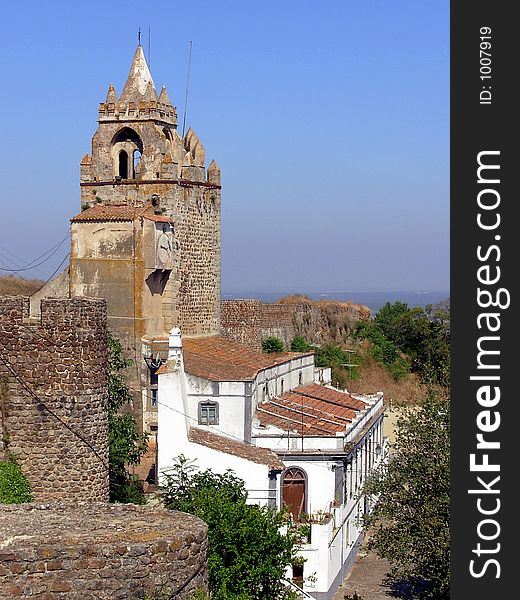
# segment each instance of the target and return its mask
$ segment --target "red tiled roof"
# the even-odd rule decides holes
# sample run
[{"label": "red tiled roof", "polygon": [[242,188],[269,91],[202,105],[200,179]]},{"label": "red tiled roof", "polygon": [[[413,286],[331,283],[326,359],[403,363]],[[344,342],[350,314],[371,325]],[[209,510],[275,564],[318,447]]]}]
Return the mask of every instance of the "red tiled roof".
[{"label": "red tiled roof", "polygon": [[132,221],[140,217],[157,222],[173,222],[170,218],[164,215],[157,215],[153,212],[153,208],[149,205],[142,207],[135,207],[127,205],[106,205],[98,204],[83,211],[71,219],[71,222],[96,222],[119,221]]},{"label": "red tiled roof", "polygon": [[183,354],[185,370],[189,374],[206,379],[216,381],[251,381],[261,370],[287,362],[292,359],[310,355],[313,353],[298,353],[288,352],[276,355],[263,353],[252,350],[228,338],[221,336],[213,336],[197,338],[183,338]]},{"label": "red tiled roof", "polygon": [[266,464],[270,469],[281,470],[285,467],[273,451],[263,448],[236,441],[215,433],[195,427],[191,427],[188,437],[190,441],[213,449],[221,452],[233,455],[258,464]]},{"label": "red tiled roof", "polygon": [[298,387],[298,393],[314,398],[337,404],[343,405],[355,410],[362,410],[366,408],[367,404],[359,399],[354,398],[345,392],[339,390],[314,383]]},{"label": "red tiled roof", "polygon": [[360,410],[366,409],[367,405],[363,402],[353,398],[347,393],[315,384],[310,384],[305,386],[301,386],[280,396],[261,403],[258,407],[256,415],[262,426],[271,425],[283,430],[290,430],[304,436],[316,436],[320,437],[333,436],[337,433],[344,432]]}]

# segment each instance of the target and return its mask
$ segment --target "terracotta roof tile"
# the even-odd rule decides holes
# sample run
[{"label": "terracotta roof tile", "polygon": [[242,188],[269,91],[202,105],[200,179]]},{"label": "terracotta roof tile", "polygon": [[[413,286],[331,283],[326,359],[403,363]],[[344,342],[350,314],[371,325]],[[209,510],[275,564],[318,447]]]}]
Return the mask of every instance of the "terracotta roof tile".
[{"label": "terracotta roof tile", "polygon": [[338,403],[343,406],[356,410],[362,410],[366,408],[367,404],[360,400],[353,397],[349,394],[336,389],[313,383],[298,388],[298,393],[303,394],[315,399],[322,400],[333,403]]},{"label": "terracotta roof tile", "polygon": [[228,338],[221,336],[213,336],[197,338],[183,338],[183,354],[185,370],[192,375],[214,381],[251,381],[261,370],[287,362],[292,359],[310,355],[313,353],[296,353],[288,352],[276,355],[263,353],[252,350]]},{"label": "terracotta roof tile", "polygon": [[140,217],[146,218],[148,220],[163,222],[173,222],[170,218],[164,215],[157,215],[153,212],[153,208],[149,205],[142,207],[135,207],[127,205],[106,205],[98,204],[83,211],[71,219],[71,222],[96,222],[119,221],[132,221]]},{"label": "terracotta roof tile", "polygon": [[290,430],[304,436],[333,436],[346,430],[359,411],[363,410],[368,406],[363,402],[353,398],[347,393],[315,384],[301,386],[278,397],[273,398],[262,403],[258,406],[256,415],[261,425],[267,426],[271,425],[283,430]]},{"label": "terracotta roof tile", "polygon": [[282,470],[284,466],[275,453],[271,450],[239,442],[203,429],[192,427],[189,432],[189,441],[214,449],[221,452],[233,455],[258,464],[265,464],[271,469],[278,470]]}]

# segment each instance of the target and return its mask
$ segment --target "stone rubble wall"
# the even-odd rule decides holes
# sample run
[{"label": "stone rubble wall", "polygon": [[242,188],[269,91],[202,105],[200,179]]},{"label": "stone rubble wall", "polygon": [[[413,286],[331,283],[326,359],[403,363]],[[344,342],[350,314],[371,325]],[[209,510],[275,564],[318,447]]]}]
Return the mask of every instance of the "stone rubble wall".
[{"label": "stone rubble wall", "polygon": [[269,304],[253,299],[239,299],[235,300],[222,300],[221,305],[221,334],[253,349],[261,350],[261,340],[272,335],[282,339],[288,349],[292,339],[296,336],[303,336],[309,343],[322,344],[331,342],[341,344],[357,321],[370,318],[370,310],[365,306],[341,302],[327,302],[305,301]]},{"label": "stone rubble wall", "polygon": [[143,599],[146,593],[153,598],[191,599],[197,590],[207,591],[207,527],[199,518],[182,513],[144,506],[89,503],[76,505],[60,504],[38,505],[0,505],[0,586],[0,600],[14,600],[28,597],[40,600],[123,600]]},{"label": "stone rubble wall", "polygon": [[220,191],[215,189],[210,191],[195,187],[185,187],[178,190],[172,215],[175,223],[175,238],[179,245],[179,274],[180,282],[178,306],[179,310],[177,325],[185,335],[205,335],[218,333],[220,328],[221,258],[220,218],[221,220]]},{"label": "stone rubble wall", "polygon": [[13,455],[30,481],[34,500],[39,501],[68,498],[78,500],[108,500],[107,373],[107,355],[106,304],[104,300],[92,299],[43,299],[41,303],[41,318],[29,319],[29,298],[18,296],[7,296],[0,298],[0,430],[2,436],[0,458]]}]

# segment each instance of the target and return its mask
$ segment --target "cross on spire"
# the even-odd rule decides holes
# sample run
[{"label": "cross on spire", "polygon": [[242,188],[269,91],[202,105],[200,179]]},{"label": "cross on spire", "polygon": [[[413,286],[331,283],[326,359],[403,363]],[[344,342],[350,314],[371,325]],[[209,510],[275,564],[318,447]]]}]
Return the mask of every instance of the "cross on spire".
[{"label": "cross on spire", "polygon": [[139,27],[138,32],[138,46],[141,46],[141,31]]}]

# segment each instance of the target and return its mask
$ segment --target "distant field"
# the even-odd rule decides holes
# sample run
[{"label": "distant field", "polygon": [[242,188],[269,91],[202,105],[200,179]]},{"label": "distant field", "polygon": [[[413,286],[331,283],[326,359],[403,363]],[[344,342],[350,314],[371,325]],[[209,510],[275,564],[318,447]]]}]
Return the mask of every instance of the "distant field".
[{"label": "distant field", "polygon": [[5,276],[0,276],[0,295],[23,295],[27,296],[32,294],[42,287],[44,281],[37,279],[24,279],[11,275],[7,275]]}]

